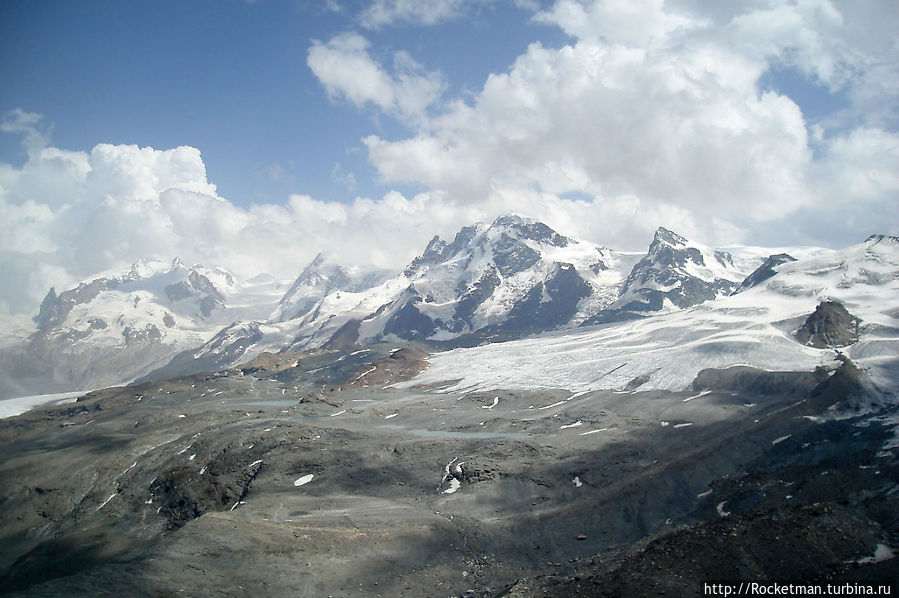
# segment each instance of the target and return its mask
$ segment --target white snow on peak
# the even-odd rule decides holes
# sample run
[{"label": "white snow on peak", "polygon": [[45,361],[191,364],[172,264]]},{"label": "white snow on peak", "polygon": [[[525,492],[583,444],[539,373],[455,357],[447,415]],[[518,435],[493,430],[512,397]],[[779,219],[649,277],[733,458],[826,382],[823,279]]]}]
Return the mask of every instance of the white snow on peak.
[{"label": "white snow on peak", "polygon": [[[65,379],[72,387],[97,387],[126,383],[163,365],[176,353],[202,345],[223,327],[237,320],[251,319],[267,315],[283,293],[285,285],[271,277],[243,281],[224,269],[198,265],[187,267],[177,257],[174,261],[140,260],[124,271],[101,273],[70,289],[61,289],[48,297],[30,333],[42,335],[36,350],[25,338],[17,338],[15,343],[2,342],[25,359],[49,363],[54,370],[46,377],[51,383],[27,388],[33,392],[56,388],[51,381]],[[93,365],[107,359],[113,360],[108,368],[98,368]],[[14,328],[11,336],[22,337]]]}]

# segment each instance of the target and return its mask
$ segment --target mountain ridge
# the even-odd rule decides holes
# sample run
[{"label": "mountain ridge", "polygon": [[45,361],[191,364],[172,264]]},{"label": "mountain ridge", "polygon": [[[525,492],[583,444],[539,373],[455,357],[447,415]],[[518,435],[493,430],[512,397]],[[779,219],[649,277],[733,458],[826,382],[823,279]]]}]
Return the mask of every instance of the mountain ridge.
[{"label": "mountain ridge", "polygon": [[[351,348],[386,342],[420,342],[441,350],[678,311],[762,284],[788,265],[791,256],[756,247],[737,253],[695,243],[666,228],[659,226],[645,254],[617,252],[597,244],[565,236],[538,221],[507,213],[488,224],[477,223],[461,228],[449,241],[434,235],[422,252],[398,272],[345,267],[318,253],[291,284],[241,281],[221,268],[187,267],[177,258],[170,263],[141,260],[123,274],[104,273],[58,294],[52,288],[34,319],[38,329],[23,352],[21,343],[0,353],[0,365],[7,379],[5,394],[66,390],[77,386],[117,383],[148,375],[153,378],[230,367],[265,351],[274,353],[315,348]],[[62,370],[78,362],[108,354],[121,361],[118,380],[82,369],[68,380]],[[40,365],[27,368],[32,380],[24,385],[8,382],[28,354]],[[897,238],[874,234],[867,242],[895,244]],[[49,373],[52,384],[35,389],[33,381]],[[821,254],[823,249],[791,250],[801,256]],[[103,309],[91,310],[113,295],[121,302],[108,301]],[[149,312],[143,319],[127,315],[136,310]],[[153,279],[154,289],[138,288]],[[68,351],[69,360],[57,358]]]}]

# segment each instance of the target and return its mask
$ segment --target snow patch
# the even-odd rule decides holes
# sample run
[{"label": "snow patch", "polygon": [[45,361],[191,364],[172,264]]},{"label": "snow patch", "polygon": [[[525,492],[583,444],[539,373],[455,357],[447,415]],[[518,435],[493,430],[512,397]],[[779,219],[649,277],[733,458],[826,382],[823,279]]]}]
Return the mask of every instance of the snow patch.
[{"label": "snow patch", "polygon": [[593,434],[609,430],[611,428],[605,427],[607,428],[604,428],[592,430],[578,434],[581,436],[584,436]]},{"label": "snow patch", "polygon": [[305,485],[312,481],[314,474],[307,474],[302,476],[294,481],[294,486],[297,487]]},{"label": "snow patch", "polygon": [[108,504],[110,500],[117,496],[117,493],[113,493],[97,508],[97,511],[101,510],[104,507]]},{"label": "snow patch", "polygon": [[707,395],[711,393],[711,390],[707,390],[700,393],[686,398],[681,401],[683,402],[687,402]]},{"label": "snow patch", "polygon": [[449,487],[445,489],[442,493],[445,494],[452,494],[459,490],[461,486],[461,482],[456,478],[451,478]]},{"label": "snow patch", "polygon": [[890,560],[894,558],[895,554],[892,548],[882,543],[878,543],[874,555],[869,557],[865,557],[857,561],[858,564],[874,564]]}]

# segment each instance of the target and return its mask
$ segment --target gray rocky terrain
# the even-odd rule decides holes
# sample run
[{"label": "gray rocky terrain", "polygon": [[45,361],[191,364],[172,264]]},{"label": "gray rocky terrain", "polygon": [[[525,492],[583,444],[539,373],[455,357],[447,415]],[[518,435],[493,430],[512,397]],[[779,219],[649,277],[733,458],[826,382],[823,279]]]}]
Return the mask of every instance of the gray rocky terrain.
[{"label": "gray rocky terrain", "polygon": [[355,351],[321,349],[290,354],[265,354],[239,368],[93,392],[70,404],[40,409],[0,421],[0,584],[6,595],[235,596],[616,596],[697,595],[700,582],[712,578],[897,579],[896,560],[886,558],[899,544],[899,492],[894,408],[877,406],[882,394],[851,361],[812,372],[769,372],[743,367],[702,371],[687,392],[622,390],[573,393],[565,390],[448,392],[440,385],[399,390],[390,386],[426,367],[426,354],[418,349],[377,346]]}]

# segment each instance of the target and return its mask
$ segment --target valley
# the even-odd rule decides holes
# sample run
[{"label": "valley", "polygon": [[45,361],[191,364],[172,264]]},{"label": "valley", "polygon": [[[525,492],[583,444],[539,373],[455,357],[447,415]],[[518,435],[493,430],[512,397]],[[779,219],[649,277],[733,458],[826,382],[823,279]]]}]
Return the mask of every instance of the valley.
[{"label": "valley", "polygon": [[[588,595],[602,587],[612,595],[656,595],[658,587],[679,594],[718,574],[718,555],[697,547],[687,550],[692,568],[682,569],[683,538],[711,536],[739,553],[728,562],[735,572],[763,578],[783,574],[783,559],[801,559],[811,579],[838,579],[870,569],[880,579],[884,567],[856,565],[897,540],[897,468],[892,411],[852,411],[867,398],[863,376],[850,362],[818,374],[707,370],[689,392],[540,390],[452,391],[434,385],[398,390],[395,377],[370,387],[363,380],[375,363],[408,362],[392,368],[398,378],[409,376],[421,352],[380,348],[364,354],[350,376],[342,372],[348,353],[313,354],[301,373],[294,367],[274,373],[253,367],[89,393],[73,404],[43,408],[0,422],[4,592],[31,596],[92,593],[97,589],[124,595],[208,595],[487,596]],[[771,517],[779,521],[780,542],[790,543],[790,553],[760,554]],[[811,536],[802,522],[811,517],[818,527]],[[739,528],[739,538],[723,540]]]}]

